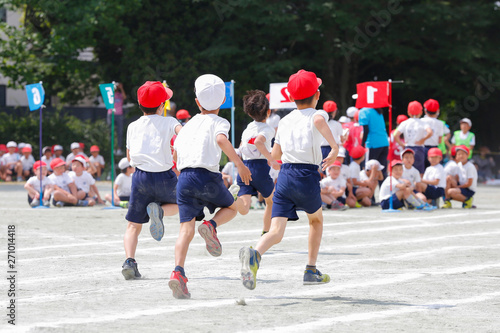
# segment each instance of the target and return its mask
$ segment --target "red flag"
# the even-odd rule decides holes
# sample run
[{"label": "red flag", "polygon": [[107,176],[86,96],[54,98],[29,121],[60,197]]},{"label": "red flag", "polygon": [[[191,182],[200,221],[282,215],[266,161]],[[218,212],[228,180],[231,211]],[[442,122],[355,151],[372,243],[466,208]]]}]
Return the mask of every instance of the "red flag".
[{"label": "red flag", "polygon": [[391,87],[390,82],[386,81],[377,81],[375,82],[366,82],[357,84],[357,91],[358,97],[356,101],[356,108],[364,108],[362,107],[377,108],[388,107],[390,104]]}]

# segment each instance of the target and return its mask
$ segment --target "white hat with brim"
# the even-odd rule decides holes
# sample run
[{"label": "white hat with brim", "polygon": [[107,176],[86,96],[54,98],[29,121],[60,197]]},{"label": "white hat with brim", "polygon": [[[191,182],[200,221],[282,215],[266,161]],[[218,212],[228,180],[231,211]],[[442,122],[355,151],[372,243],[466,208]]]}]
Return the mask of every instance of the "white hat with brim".
[{"label": "white hat with brim", "polygon": [[350,118],[346,117],[347,116],[342,116],[339,118],[339,122],[342,123],[347,123],[351,121]]},{"label": "white hat with brim", "polygon": [[80,144],[77,142],[73,142],[70,147],[72,151],[74,149],[78,149],[80,148]]},{"label": "white hat with brim", "polygon": [[460,120],[460,123],[466,123],[471,127],[472,127],[472,123],[470,119],[468,118],[464,118]]},{"label": "white hat with brim", "polygon": [[346,111],[346,115],[351,118],[353,118],[355,114],[358,109],[355,107],[349,107]]},{"label": "white hat with brim", "polygon": [[374,167],[376,166],[378,171],[380,171],[384,169],[384,166],[380,164],[378,160],[375,160],[373,159],[366,162],[366,170],[370,170]]},{"label": "white hat with brim", "polygon": [[88,166],[87,165],[87,163],[84,157],[80,155],[77,155],[72,161],[72,162],[77,161],[81,162],[84,167]]},{"label": "white hat with brim", "polygon": [[118,164],[119,169],[122,170],[130,166],[130,164],[127,158],[125,157],[121,159]]},{"label": "white hat with brim", "polygon": [[13,148],[17,147],[17,143],[13,141],[9,141],[6,145],[7,148]]}]

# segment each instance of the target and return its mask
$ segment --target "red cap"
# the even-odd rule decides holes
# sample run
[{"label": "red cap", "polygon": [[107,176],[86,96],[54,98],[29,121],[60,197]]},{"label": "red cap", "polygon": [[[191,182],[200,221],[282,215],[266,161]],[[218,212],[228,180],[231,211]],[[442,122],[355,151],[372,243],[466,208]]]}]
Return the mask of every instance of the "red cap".
[{"label": "red cap", "polygon": [[400,154],[401,159],[403,159],[403,155],[408,152],[413,153],[411,154],[415,155],[415,151],[413,149],[409,148],[405,148]]},{"label": "red cap", "polygon": [[99,152],[100,150],[98,146],[96,145],[92,145],[90,148],[90,152]]},{"label": "red cap", "polygon": [[460,146],[456,146],[455,148],[458,153],[458,150],[461,150],[466,152],[468,156],[470,152],[468,147],[464,145],[458,145]]},{"label": "red cap", "polygon": [[56,169],[54,168],[67,164],[60,158],[56,158],[54,159],[50,162],[50,166],[52,170]]},{"label": "red cap", "polygon": [[22,149],[22,153],[28,152],[30,153],[32,152],[32,148],[30,147],[23,147]]},{"label": "red cap", "polygon": [[422,111],[423,108],[421,104],[417,101],[413,101],[408,104],[408,114],[414,116],[415,116],[419,115]]},{"label": "red cap", "polygon": [[8,152],[8,150],[5,144],[0,144],[0,151],[2,151],[6,153]]},{"label": "red cap", "polygon": [[329,113],[337,110],[337,104],[333,101],[329,100],[329,101],[324,102],[323,106],[323,110]]},{"label": "red cap", "polygon": [[72,162],[77,161],[79,161],[85,168],[87,165],[87,159],[82,155],[78,155],[76,156],[75,156],[73,160],[72,161]]},{"label": "red cap", "polygon": [[354,117],[354,121],[357,122],[359,121],[359,116],[360,110],[358,109],[355,113],[353,119]]},{"label": "red cap", "polygon": [[267,92],[266,97],[268,100],[269,102],[270,100],[270,93],[268,93]]},{"label": "red cap", "polygon": [[407,120],[408,120],[408,117],[405,115],[398,115],[397,118],[397,123],[398,125]]},{"label": "red cap", "polygon": [[191,117],[188,111],[184,109],[180,109],[176,114],[176,118],[179,120],[182,120],[191,118]]},{"label": "red cap", "polygon": [[450,151],[452,157],[455,157],[456,155],[456,146],[453,146]]},{"label": "red cap", "polygon": [[40,166],[44,167],[42,166],[46,166],[46,163],[41,161],[36,161],[33,166],[33,170],[36,171]]},{"label": "red cap", "polygon": [[367,150],[362,146],[357,146],[350,150],[350,156],[354,159],[358,159],[362,157],[366,152]]},{"label": "red cap", "polygon": [[428,157],[437,156],[441,156],[442,158],[442,151],[438,148],[432,148],[430,149],[429,149],[428,153]]},{"label": "red cap", "polygon": [[401,160],[395,159],[396,160],[392,160],[390,166],[393,167],[396,165],[403,165],[403,162]]},{"label": "red cap", "polygon": [[428,99],[424,104],[425,109],[429,112],[437,112],[439,109],[439,102],[433,99]]},{"label": "red cap", "polygon": [[342,165],[340,161],[336,160],[335,160],[333,164],[332,165],[332,166],[336,166],[341,167]]},{"label": "red cap", "polygon": [[322,83],[321,79],[317,77],[315,73],[306,71],[301,69],[296,73],[290,76],[289,80],[287,85],[289,93],[294,100],[302,100],[310,97],[314,95],[317,91],[319,87]]},{"label": "red cap", "polygon": [[79,144],[80,149],[84,150],[83,149],[85,148],[85,144],[81,142]]},{"label": "red cap", "polygon": [[138,89],[137,93],[139,104],[147,108],[155,108],[160,106],[164,102],[172,97],[172,91],[168,88],[166,89],[161,82],[157,81],[147,81]]}]

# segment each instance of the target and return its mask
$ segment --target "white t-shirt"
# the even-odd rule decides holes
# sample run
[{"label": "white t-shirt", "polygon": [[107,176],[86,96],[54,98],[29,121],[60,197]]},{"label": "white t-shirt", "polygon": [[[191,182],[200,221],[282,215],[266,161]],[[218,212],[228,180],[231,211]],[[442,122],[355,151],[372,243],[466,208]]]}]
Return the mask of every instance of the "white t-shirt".
[{"label": "white t-shirt", "polygon": [[42,156],[41,160],[46,163],[46,166],[48,170],[52,171],[52,168],[50,166],[51,161],[54,159],[54,156],[51,156],[47,161],[47,157],[45,155],[43,156]]},{"label": "white t-shirt", "polygon": [[68,185],[74,182],[68,173],[64,172],[62,175],[58,176],[53,173],[47,178],[51,179],[52,183],[56,185],[62,189],[68,192],[70,192],[70,190]]},{"label": "white t-shirt", "polygon": [[[336,179],[332,179],[330,176],[323,178],[320,182],[320,184],[321,188],[332,187],[337,191],[342,190],[340,189],[344,188],[344,191],[346,187],[346,181],[339,175]],[[345,191],[344,192],[342,196],[344,199],[345,197]]]},{"label": "white t-shirt", "polygon": [[448,175],[455,176],[459,174],[459,170],[458,165],[455,160],[450,160],[445,164],[444,169],[444,170],[447,176]]},{"label": "white t-shirt", "polygon": [[[6,165],[9,163],[15,163],[19,161],[20,159],[20,155],[17,153],[9,154],[11,153],[5,153],[2,157],[5,166]],[[13,168],[14,166],[15,165],[10,166]]]},{"label": "white t-shirt", "polygon": [[347,182],[348,179],[351,178],[350,175],[350,169],[348,165],[342,164],[341,169],[340,176]]},{"label": "white t-shirt", "polygon": [[[38,192],[40,192],[40,179],[39,179],[35,176],[33,176],[28,179],[27,184],[29,184]],[[52,185],[52,181],[47,177],[44,177],[42,180],[42,187],[44,191],[47,185]]]},{"label": "white t-shirt", "polygon": [[171,117],[165,117],[155,114],[153,115],[141,116],[139,119],[133,122],[128,126],[127,133],[126,146],[129,151],[130,157],[130,165],[146,172],[161,172],[169,170],[173,167],[173,159],[170,144],[171,139],[175,133],[175,127],[181,126],[175,118]]},{"label": "white t-shirt", "polygon": [[[67,155],[65,160],[67,165],[71,166],[71,164],[73,160],[76,155],[75,154],[71,153],[68,155]],[[88,159],[88,156],[84,153],[83,152],[79,152],[77,155],[81,155],[87,157]]]},{"label": "white t-shirt", "polygon": [[[360,165],[354,161],[351,161],[350,165],[349,166],[349,178],[354,179],[359,179],[361,170]],[[353,184],[353,187],[357,187],[358,186]]]},{"label": "white t-shirt", "polygon": [[283,153],[282,158],[283,163],[298,163],[319,165],[322,160],[322,156],[320,142],[323,137],[314,125],[314,117],[318,115],[322,116],[328,122],[328,116],[326,112],[322,110],[317,110],[313,108],[305,109],[292,111],[280,121],[280,125],[277,132],[275,142],[280,145]]},{"label": "white t-shirt", "polygon": [[95,184],[95,180],[87,171],[83,171],[82,175],[77,177],[76,172],[72,171],[68,173],[70,177],[74,182],[78,190],[82,190],[86,193],[88,193],[91,185]]},{"label": "white t-shirt", "polygon": [[258,150],[255,144],[248,142],[253,142],[260,134],[266,138],[265,144],[265,148],[269,151],[271,151],[271,141],[274,137],[275,133],[275,129],[265,123],[253,121],[247,127],[243,132],[242,135],[240,150],[242,154],[243,160],[258,159],[266,159]]},{"label": "white t-shirt", "polygon": [[[460,130],[459,138],[463,140],[464,140],[468,137],[469,133],[470,132],[465,133],[465,134],[461,131]],[[475,145],[475,136],[476,135],[472,134],[472,139],[471,137],[470,145]],[[455,144],[455,137],[453,134],[451,138],[451,143]]]},{"label": "white t-shirt", "polygon": [[20,160],[22,164],[23,171],[28,170],[30,170],[33,166],[35,162],[33,155],[29,155],[27,159],[24,155],[22,156],[21,156]]},{"label": "white t-shirt", "polygon": [[[389,199],[392,195],[396,193],[398,190],[395,185],[402,183],[401,181],[397,179],[392,176],[392,177],[387,177],[382,184],[380,188],[379,196],[381,201]],[[391,178],[392,178],[392,192],[390,186]]]},{"label": "white t-shirt", "polygon": [[408,146],[418,146],[415,141],[418,141],[425,137],[427,134],[426,130],[429,126],[422,122],[422,120],[418,118],[410,118],[403,122],[397,127],[397,131],[404,135],[405,144]]},{"label": "white t-shirt", "polygon": [[361,170],[359,178],[360,182],[361,181],[369,180],[369,176],[367,175],[366,170]]},{"label": "white t-shirt", "polygon": [[280,116],[274,113],[274,114],[272,113],[268,118],[265,123],[275,130],[278,126],[281,118],[280,117]]},{"label": "white t-shirt", "polygon": [[[343,131],[342,125],[337,121],[336,121],[332,119],[328,121],[328,125],[332,133],[336,143],[340,146],[341,144],[341,138]],[[323,136],[320,145],[323,146],[330,146],[326,139]]]},{"label": "white t-shirt", "polygon": [[215,114],[197,114],[185,125],[177,137],[174,144],[174,148],[177,152],[177,167],[179,171],[185,168],[204,168],[215,173],[219,173],[219,164],[221,156],[221,149],[216,140],[217,135],[222,134],[228,137],[230,126],[229,122],[225,119]]},{"label": "white t-shirt", "polygon": [[401,177],[403,179],[410,181],[411,185],[414,186],[415,186],[416,183],[421,181],[421,177],[419,171],[413,166],[409,169],[407,169],[403,164],[403,173]]},{"label": "white t-shirt", "polygon": [[280,170],[275,170],[275,169],[271,167],[269,173],[270,176],[273,181],[274,183],[279,175]]},{"label": "white t-shirt", "polygon": [[444,128],[446,127],[443,122],[442,122],[436,118],[429,117],[426,115],[425,117],[421,119],[421,122],[432,129],[433,133],[431,137],[425,141],[424,145],[429,146],[437,146],[439,143],[439,138],[441,138],[444,134]]},{"label": "white t-shirt", "polygon": [[468,161],[466,164],[462,165],[462,163],[458,163],[459,173],[459,184],[463,184],[467,183],[468,179],[472,178],[473,180],[471,186],[469,186],[469,189],[475,192],[477,191],[477,180],[478,176],[476,168],[472,162]]},{"label": "white t-shirt", "polygon": [[116,193],[117,192],[118,196],[122,197],[123,196],[130,196],[131,192],[132,181],[132,177],[127,175],[123,173],[120,173],[117,177],[114,184],[118,185],[117,189]]},{"label": "white t-shirt", "polygon": [[105,163],[104,159],[102,155],[97,155],[97,157],[94,157],[92,154],[89,158],[89,162],[92,163],[98,162],[101,165],[105,165]]},{"label": "white t-shirt", "polygon": [[442,165],[440,164],[436,164],[438,165],[427,167],[423,176],[423,179],[432,181],[438,179],[439,179],[439,183],[438,183],[437,187],[446,188],[446,176],[445,171]]}]

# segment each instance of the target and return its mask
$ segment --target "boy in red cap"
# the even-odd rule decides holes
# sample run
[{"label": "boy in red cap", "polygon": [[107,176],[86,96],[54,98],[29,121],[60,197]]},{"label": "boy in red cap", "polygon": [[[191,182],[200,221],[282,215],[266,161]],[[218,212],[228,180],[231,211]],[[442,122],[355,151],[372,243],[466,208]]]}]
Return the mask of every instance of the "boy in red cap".
[{"label": "boy in red cap", "polygon": [[[422,105],[417,101],[411,101],[408,106],[408,115],[410,118],[399,125],[394,133],[394,138],[399,145],[406,148],[411,148],[415,153],[415,161],[414,165],[421,175],[425,172],[425,159],[426,158],[424,145],[425,141],[431,137],[433,133],[432,129],[428,125],[424,124],[420,118],[422,115]],[[401,134],[404,134],[405,142],[400,141]]]},{"label": "boy in red cap", "polygon": [[22,177],[27,179],[28,178],[34,175],[33,171],[32,169],[35,162],[35,160],[32,154],[32,149],[31,145],[27,145],[21,149],[22,156],[21,156],[19,161],[18,164],[22,165]]},{"label": "boy in red cap", "polygon": [[[307,214],[310,226],[308,252],[308,261],[304,272],[303,283],[307,285],[329,283],[330,277],[316,269],[316,263],[322,238],[323,222],[321,192],[319,184],[320,178],[318,171],[318,164],[324,170],[335,161],[338,151],[338,147],[327,123],[329,117],[325,111],[315,109],[320,96],[319,87],[322,81],[312,72],[302,70],[290,76],[287,87],[292,101],[296,102],[297,108],[282,119],[278,128],[272,153],[274,158],[283,162],[277,181],[273,200],[272,219],[270,231],[262,236],[255,248],[245,247],[240,249],[241,274],[243,285],[249,289],[254,289],[256,285],[256,276],[262,255],[274,245],[282,240],[288,220],[298,220],[297,209],[303,209]],[[322,159],[320,144],[322,137],[326,138],[331,149],[326,159]]]},{"label": "boy in red cap", "polygon": [[177,120],[184,126],[189,120],[191,117],[188,111],[184,109],[179,109],[181,110],[177,111],[176,116]]},{"label": "boy in red cap", "polygon": [[371,199],[373,196],[373,191],[368,187],[368,183],[360,180],[361,167],[361,163],[365,160],[367,149],[362,146],[355,146],[351,151],[351,162],[349,165],[350,172],[349,176],[350,176],[349,180],[352,184],[352,192],[356,199],[355,206],[349,206],[352,208],[364,206],[367,207],[371,206]]},{"label": "boy in red cap", "polygon": [[141,278],[135,258],[138,237],[142,229],[142,225],[151,219],[150,231],[152,236],[155,240],[160,241],[164,234],[163,215],[170,216],[178,213],[177,199],[176,195],[177,177],[172,170],[173,164],[173,159],[170,147],[170,142],[174,134],[178,134],[182,127],[175,118],[161,116],[164,109],[164,102],[171,98],[171,90],[167,90],[161,82],[146,81],[137,91],[138,100],[143,116],[128,126],[126,142],[127,156],[131,166],[136,168],[132,176],[132,184],[128,211],[126,217],[128,223],[124,238],[125,253],[127,258],[122,266],[122,274],[126,280]]},{"label": "boy in red cap", "polygon": [[442,153],[440,149],[435,147],[429,149],[428,154],[428,159],[430,163],[430,166],[426,168],[425,172],[421,181],[417,187],[418,191],[424,194],[427,199],[428,203],[432,203],[433,206],[437,206],[437,202],[435,201],[444,196],[446,184],[446,175],[443,167],[440,163],[442,159]]},{"label": "boy in red cap", "polygon": [[93,166],[93,168],[88,170],[95,179],[99,181],[103,170],[105,166],[105,162],[103,156],[99,154],[100,150],[98,146],[96,145],[92,145],[90,149],[91,156],[89,158],[89,165]]},{"label": "boy in red cap", "polygon": [[[341,124],[334,119],[337,113],[337,104],[333,101],[329,100],[323,103],[323,110],[328,113],[329,119],[327,123],[338,146],[342,145],[347,139],[347,135],[343,137],[343,128]],[[326,139],[322,137],[321,143],[322,159],[325,159],[331,151],[331,148]]]},{"label": "boy in red cap", "polygon": [[[346,199],[345,192],[347,184],[345,179],[341,175],[341,167],[342,165],[340,161],[336,160],[332,165],[328,166],[327,170],[328,176],[324,178],[320,181],[321,193],[322,201],[326,203],[326,208],[334,210],[345,210],[349,208],[344,204],[346,204]],[[353,201],[349,203],[352,205],[355,205],[354,199],[349,199]]]},{"label": "boy in red cap", "polygon": [[54,190],[52,196],[52,201],[53,205],[57,207],[72,206],[78,205],[84,207],[86,202],[77,199],[77,188],[73,179],[69,175],[66,171],[66,162],[59,158],[56,158],[51,161],[51,166],[53,173],[48,177],[54,185]]},{"label": "boy in red cap", "polygon": [[[51,180],[47,176],[47,168],[45,162],[38,161],[33,164],[33,169],[35,176],[30,177],[26,183],[24,187],[28,193],[28,203],[33,207],[40,206],[40,191],[42,194],[42,201],[44,206],[49,207],[50,205],[50,197],[53,190],[53,185]],[[40,178],[42,181],[42,189],[40,189]]]},{"label": "boy in red cap", "polygon": [[446,196],[444,204],[442,208],[452,208],[451,199],[462,202],[462,207],[468,209],[473,208],[473,197],[477,189],[477,179],[478,177],[476,168],[473,163],[469,159],[470,152],[468,147],[462,145],[460,146],[456,146],[456,160],[458,163],[458,184],[453,184],[446,192]]},{"label": "boy in red cap", "polygon": [[[439,102],[433,99],[428,99],[424,104],[425,116],[421,119],[422,123],[428,126],[433,132],[432,136],[424,142],[425,150],[425,156],[428,157],[428,151],[432,148],[437,148],[441,143],[445,134],[447,128],[444,122],[443,122],[438,119],[439,115]],[[426,169],[431,164],[427,157],[425,160],[425,165]],[[449,133],[449,129],[447,132]]]}]

